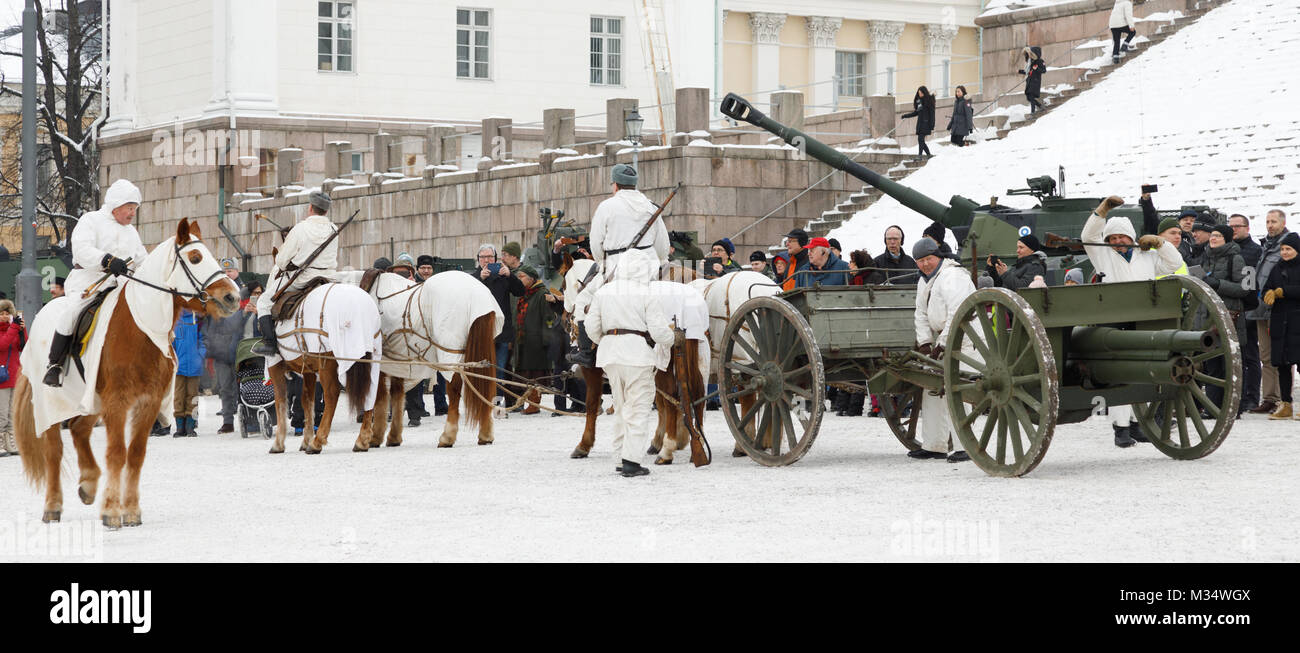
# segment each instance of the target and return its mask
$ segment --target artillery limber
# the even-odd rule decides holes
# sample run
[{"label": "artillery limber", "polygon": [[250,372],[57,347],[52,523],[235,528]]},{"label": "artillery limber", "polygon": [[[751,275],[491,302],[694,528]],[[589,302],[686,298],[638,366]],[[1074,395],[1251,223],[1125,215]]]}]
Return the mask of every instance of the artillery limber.
[{"label": "artillery limber", "polygon": [[[882,400],[882,411],[894,434],[907,449],[919,449],[920,392],[942,393],[957,437],[974,462],[992,476],[1018,476],[1028,473],[1043,459],[1057,424],[1080,422],[1115,406],[1130,405],[1142,432],[1158,450],[1176,459],[1196,459],[1212,453],[1223,441],[1235,420],[1241,385],[1241,362],[1230,315],[1217,295],[1202,281],[1181,275],[1151,281],[1009,290],[997,288],[978,290],[959,306],[938,359],[914,351],[915,286],[815,286],[747,301],[732,311],[718,356],[724,418],[741,448],[761,465],[790,465],[808,452],[820,426],[827,383],[862,384]],[[969,227],[965,242],[996,226],[994,216],[977,212],[974,202],[956,196],[946,207],[851,161],[847,156],[761,114],[742,99],[730,94],[721,107],[725,115],[760,126],[799,146],[811,156],[866,181],[910,207],[946,224]]]}]

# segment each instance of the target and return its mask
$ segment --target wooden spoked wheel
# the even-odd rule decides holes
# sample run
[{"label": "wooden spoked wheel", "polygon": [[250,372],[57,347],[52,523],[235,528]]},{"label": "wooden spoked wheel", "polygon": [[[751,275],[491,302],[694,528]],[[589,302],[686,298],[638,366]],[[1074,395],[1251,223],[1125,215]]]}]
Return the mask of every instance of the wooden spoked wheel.
[{"label": "wooden spoked wheel", "polygon": [[881,414],[897,439],[910,451],[918,450],[922,446],[918,436],[918,428],[922,394],[923,390],[918,388],[910,392],[902,394],[879,395]]},{"label": "wooden spoked wheel", "polygon": [[[738,444],[752,459],[766,466],[782,466],[794,463],[807,453],[818,431],[824,407],[825,377],[822,359],[809,324],[791,304],[777,297],[758,297],[747,301],[734,311],[725,328],[720,356],[721,385],[724,417]],[[754,402],[742,414],[740,401],[751,398]]]},{"label": "wooden spoked wheel", "polygon": [[[1218,343],[1213,349],[1190,356],[1194,369],[1194,381],[1177,386],[1170,386],[1169,400],[1135,405],[1133,414],[1145,435],[1158,450],[1175,459],[1197,459],[1210,454],[1223,442],[1235,421],[1241,393],[1242,377],[1241,357],[1233,319],[1220,298],[1208,285],[1198,279],[1181,275],[1173,277],[1183,285],[1183,315],[1179,328],[1185,330],[1207,330],[1216,334]],[[1202,410],[1208,414],[1208,418],[1201,415]],[[1218,392],[1208,392],[1212,387]]]},{"label": "wooden spoked wheel", "polygon": [[951,323],[944,353],[945,398],[954,431],[972,461],[990,475],[1006,477],[1021,476],[1032,470],[1042,459],[1050,443],[1058,413],[1058,373],[1048,334],[1027,303],[1014,292],[997,288],[977,290],[960,305]]}]

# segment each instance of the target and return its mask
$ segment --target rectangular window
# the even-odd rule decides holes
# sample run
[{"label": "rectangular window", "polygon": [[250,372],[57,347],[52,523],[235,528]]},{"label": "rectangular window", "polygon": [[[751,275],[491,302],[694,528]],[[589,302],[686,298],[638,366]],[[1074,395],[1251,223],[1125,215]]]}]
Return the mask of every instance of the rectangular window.
[{"label": "rectangular window", "polygon": [[360,174],[363,170],[363,153],[351,153],[351,170],[353,174]]},{"label": "rectangular window", "polygon": [[460,8],[456,10],[457,27],[456,46],[456,74],[458,78],[477,79],[490,79],[490,10]]},{"label": "rectangular window", "polygon": [[590,83],[596,85],[607,85],[616,86],[621,85],[621,34],[622,18],[592,16],[590,20]]},{"label": "rectangular window", "polygon": [[354,1],[320,0],[318,4],[318,71],[354,72],[354,32],[353,17]]},{"label": "rectangular window", "polygon": [[864,92],[863,74],[865,69],[865,53],[846,52],[838,51],[835,54],[835,68],[837,79],[837,94],[841,96],[863,96]]}]

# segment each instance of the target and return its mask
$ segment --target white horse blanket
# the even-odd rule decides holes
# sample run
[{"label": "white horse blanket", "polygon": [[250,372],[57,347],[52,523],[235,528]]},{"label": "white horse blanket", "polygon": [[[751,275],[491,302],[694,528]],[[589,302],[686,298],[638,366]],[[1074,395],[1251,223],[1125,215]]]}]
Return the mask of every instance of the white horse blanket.
[{"label": "white horse blanket", "polygon": [[[464,363],[464,351],[473,321],[489,313],[496,314],[493,339],[501,334],[506,319],[490,290],[475,276],[460,271],[447,271],[433,275],[416,290],[393,294],[415,283],[395,274],[385,274],[375,281],[373,292],[378,300],[386,361],[423,361],[444,364]],[[433,378],[437,370],[425,365],[412,365],[393,362],[383,364],[383,372],[389,376],[405,379],[407,390],[422,379]]]},{"label": "white horse blanket", "polygon": [[[689,285],[702,293],[709,313],[709,337],[715,354],[720,354],[723,346],[722,338],[728,322],[735,311],[745,302],[755,297],[778,295],[782,289],[771,280],[759,273],[748,270],[729,273],[714,279],[693,281]],[[749,358],[742,349],[738,348],[733,351],[733,356],[740,362],[747,362]],[[742,331],[742,338],[752,344],[754,338],[746,331]],[[719,355],[714,362],[721,360]],[[718,372],[715,366],[713,372]]]},{"label": "white horse blanket", "polygon": [[[332,352],[333,356],[345,359],[359,359],[368,353],[377,361],[382,358],[383,346],[379,313],[372,298],[357,286],[338,283],[330,283],[315,289],[301,302],[292,317],[276,324],[281,356],[287,361],[297,360],[303,353]],[[371,365],[371,385],[362,410],[371,410],[374,405],[378,387],[380,365]],[[340,359],[337,364],[339,383],[343,384],[354,361]],[[277,357],[268,357],[267,368],[275,363]]]}]

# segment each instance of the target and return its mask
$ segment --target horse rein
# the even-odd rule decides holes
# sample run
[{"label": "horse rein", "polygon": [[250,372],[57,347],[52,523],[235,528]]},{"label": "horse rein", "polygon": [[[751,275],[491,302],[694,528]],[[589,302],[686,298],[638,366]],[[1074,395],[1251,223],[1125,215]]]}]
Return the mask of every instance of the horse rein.
[{"label": "horse rein", "polygon": [[192,241],[184,245],[174,244],[175,259],[172,266],[174,271],[178,263],[189,281],[197,292],[186,292],[175,289],[157,285],[138,278],[128,273],[121,275],[129,280],[174,296],[188,298],[197,298],[201,305],[205,305],[211,297],[204,289],[215,279],[226,274],[221,268],[214,272],[201,284],[184,261],[181,255],[183,249],[190,246],[201,244],[201,241]]}]

